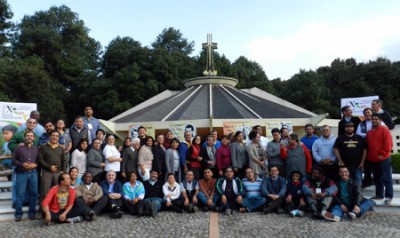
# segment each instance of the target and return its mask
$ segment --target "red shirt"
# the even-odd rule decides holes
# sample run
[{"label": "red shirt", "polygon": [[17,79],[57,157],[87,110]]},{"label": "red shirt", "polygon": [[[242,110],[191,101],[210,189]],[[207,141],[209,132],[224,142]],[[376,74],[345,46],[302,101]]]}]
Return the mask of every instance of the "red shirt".
[{"label": "red shirt", "polygon": [[60,207],[58,197],[59,189],[59,185],[55,185],[57,186],[54,186],[50,189],[45,198],[42,202],[42,207],[49,206],[50,211],[55,212],[53,213],[58,213],[61,209],[65,209],[69,206],[74,204],[74,202],[76,195],[75,191],[72,187],[68,187],[68,196],[69,196],[66,204],[64,207]]},{"label": "red shirt", "polygon": [[[375,129],[371,129],[371,130],[367,132],[366,139],[368,146],[367,160],[373,162],[380,162],[385,160],[390,156],[392,147],[393,147],[393,143],[390,131],[389,130],[386,126],[379,126]],[[378,156],[382,156],[379,159]]]}]

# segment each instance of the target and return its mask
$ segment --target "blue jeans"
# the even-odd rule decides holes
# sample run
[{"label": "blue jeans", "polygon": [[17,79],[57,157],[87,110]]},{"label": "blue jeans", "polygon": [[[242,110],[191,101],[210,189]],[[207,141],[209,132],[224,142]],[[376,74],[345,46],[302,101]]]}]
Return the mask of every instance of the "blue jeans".
[{"label": "blue jeans", "polygon": [[29,216],[34,216],[36,212],[36,207],[38,195],[38,178],[36,169],[28,172],[17,172],[15,177],[16,185],[16,193],[15,208],[16,210],[15,217],[18,218],[22,217],[23,213],[22,209],[23,205],[26,195],[30,196],[29,197]]},{"label": "blue jeans", "polygon": [[[199,192],[197,196],[198,199],[202,205],[206,205],[207,201],[208,200],[206,196],[203,192]],[[217,197],[216,193],[214,193],[213,200],[213,205],[215,205],[218,199],[218,195]]]},{"label": "blue jeans", "polygon": [[160,211],[161,206],[162,202],[162,199],[158,197],[150,197],[152,198],[148,198],[144,199],[144,202],[149,201],[152,203],[155,203],[156,205],[157,211]]},{"label": "blue jeans", "polygon": [[261,207],[265,205],[266,201],[267,201],[265,197],[253,197],[249,198],[244,198],[243,197],[241,206],[247,208],[250,212],[255,211]]},{"label": "blue jeans", "polygon": [[[376,197],[383,198],[383,197],[392,199],[393,197],[393,189],[392,174],[391,163],[391,159],[390,157],[385,160],[380,162],[372,162],[372,167],[374,180],[376,188],[376,192],[375,193]],[[384,187],[385,189],[385,195],[384,192]]]},{"label": "blue jeans", "polygon": [[[368,199],[363,199],[360,205],[360,212],[358,215],[358,216],[362,216],[365,212],[371,209],[375,204],[376,203],[372,200]],[[343,217],[343,213],[344,214],[340,206],[341,205],[335,205],[332,209],[332,214],[341,217]],[[347,207],[349,211],[352,211],[353,208],[351,208]]]},{"label": "blue jeans", "polygon": [[363,171],[359,168],[358,168],[351,170],[351,176],[355,184],[356,184],[360,186],[362,185],[362,175]]}]

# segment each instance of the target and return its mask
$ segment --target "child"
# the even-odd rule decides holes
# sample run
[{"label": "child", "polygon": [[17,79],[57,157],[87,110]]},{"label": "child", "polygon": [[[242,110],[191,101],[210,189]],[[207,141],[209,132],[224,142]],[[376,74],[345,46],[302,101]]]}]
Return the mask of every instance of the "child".
[{"label": "child", "polygon": [[301,180],[302,175],[300,171],[295,170],[291,172],[291,181],[287,185],[286,206],[288,211],[290,212],[290,216],[293,217],[297,216],[302,217],[306,214],[304,213],[306,204],[304,195],[302,191],[303,186],[304,186],[302,181]]}]

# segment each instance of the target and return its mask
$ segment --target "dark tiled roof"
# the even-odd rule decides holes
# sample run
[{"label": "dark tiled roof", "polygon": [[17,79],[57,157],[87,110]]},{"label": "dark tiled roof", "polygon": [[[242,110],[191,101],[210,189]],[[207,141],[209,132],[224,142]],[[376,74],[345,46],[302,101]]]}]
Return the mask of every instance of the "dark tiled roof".
[{"label": "dark tiled roof", "polygon": [[[239,90],[229,86],[223,86],[215,84],[211,84],[212,90],[213,116],[216,119],[247,119],[265,118],[308,118],[312,116],[307,114],[279,104],[279,102],[273,102]],[[125,116],[116,120],[117,123],[134,122],[159,121],[165,119],[165,121],[185,120],[208,119],[210,115],[209,96],[209,90],[210,84],[204,84],[192,87],[168,99],[156,103],[150,106]],[[243,106],[242,103],[250,107]]]}]

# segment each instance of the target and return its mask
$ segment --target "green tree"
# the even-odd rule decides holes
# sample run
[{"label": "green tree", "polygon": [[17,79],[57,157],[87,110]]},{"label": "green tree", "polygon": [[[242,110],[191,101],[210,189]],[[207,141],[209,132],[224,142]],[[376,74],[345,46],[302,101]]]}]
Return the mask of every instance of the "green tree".
[{"label": "green tree", "polygon": [[9,40],[9,39],[13,25],[12,21],[11,20],[13,16],[13,14],[11,10],[9,5],[6,0],[0,0],[0,56],[2,56],[5,52],[6,47],[4,46]]},{"label": "green tree", "polygon": [[300,70],[300,72],[291,77],[286,83],[282,89],[282,94],[283,98],[297,105],[307,109],[316,113],[322,113],[329,112],[333,110],[330,106],[329,100],[330,93],[329,89],[324,85],[324,80],[319,74],[314,71],[310,71]]},{"label": "green tree", "polygon": [[268,79],[267,76],[261,66],[256,62],[248,60],[245,56],[241,56],[232,64],[233,72],[233,77],[239,79],[238,88],[246,88],[257,87],[265,91],[269,92],[273,92],[273,88],[271,83]]},{"label": "green tree", "polygon": [[91,101],[82,101],[82,97],[86,99],[85,92],[86,87],[90,86],[97,77],[100,69],[100,58],[101,48],[100,44],[88,35],[89,30],[85,26],[83,21],[78,18],[78,15],[69,8],[63,5],[59,7],[52,7],[46,11],[39,11],[31,16],[25,16],[17,27],[17,33],[13,40],[13,48],[15,55],[19,58],[23,58],[35,56],[39,57],[43,62],[44,68],[53,84],[61,83],[62,87],[55,88],[56,98],[64,103],[68,118],[70,121],[77,115],[82,113],[84,104],[91,104]]}]

